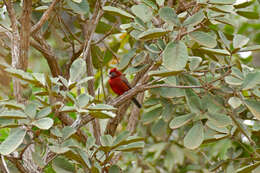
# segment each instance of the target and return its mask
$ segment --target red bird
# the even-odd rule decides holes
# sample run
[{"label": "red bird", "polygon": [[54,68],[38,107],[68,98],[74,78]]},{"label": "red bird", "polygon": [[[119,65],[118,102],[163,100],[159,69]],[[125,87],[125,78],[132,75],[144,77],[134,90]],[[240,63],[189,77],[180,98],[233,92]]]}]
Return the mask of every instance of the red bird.
[{"label": "red bird", "polygon": [[[109,81],[108,81],[111,88],[116,94],[121,95],[127,91],[131,89],[131,87],[128,81],[124,75],[122,75],[122,73],[115,68],[114,68],[110,70],[109,74],[110,78]],[[140,108],[141,108],[141,104],[135,99],[137,98],[132,98],[132,100],[137,107]]]}]

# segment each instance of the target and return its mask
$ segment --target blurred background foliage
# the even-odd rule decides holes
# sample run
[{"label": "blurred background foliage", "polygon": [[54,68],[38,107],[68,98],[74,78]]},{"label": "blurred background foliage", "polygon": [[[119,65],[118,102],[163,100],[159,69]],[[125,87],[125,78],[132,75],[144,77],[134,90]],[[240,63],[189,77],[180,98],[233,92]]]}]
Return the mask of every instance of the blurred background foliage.
[{"label": "blurred background foliage", "polygon": [[[23,157],[24,151],[33,143],[35,152],[32,156],[37,169],[29,171],[52,173],[75,172],[123,172],[148,173],[152,172],[201,173],[219,172],[228,173],[260,172],[260,152],[259,147],[260,133],[260,93],[259,88],[260,80],[259,61],[260,39],[259,20],[260,4],[259,0],[120,0],[107,1],[82,0],[59,0],[53,9],[49,18],[36,33],[46,41],[47,47],[34,36],[31,36],[31,44],[28,57],[29,61],[26,73],[12,67],[12,47],[8,33],[12,33],[11,23],[5,3],[0,0],[0,60],[1,64],[0,73],[0,152],[2,156],[1,169],[5,172],[5,161],[10,172],[22,171],[17,165]],[[112,132],[107,129],[109,122],[120,115],[118,105],[114,105],[113,100],[117,98],[108,85],[108,70],[114,67],[120,69],[131,82],[151,88],[138,96],[143,105],[142,109],[137,111],[134,105],[126,106],[119,123]],[[33,0],[32,5],[31,22],[33,26],[39,21],[50,6],[53,0]],[[79,127],[62,120],[60,114],[68,116],[73,122],[89,117],[89,122],[97,117],[101,127],[101,138],[97,139],[91,126],[86,123]],[[89,52],[93,63],[94,78],[87,75],[87,64],[82,58],[90,35],[92,36]],[[21,94],[26,102],[16,103],[13,90],[12,77],[21,79],[23,89]],[[51,52],[61,72],[58,76],[53,73],[45,51]],[[22,13],[23,1],[12,1],[18,23]],[[93,79],[95,95],[88,93],[88,82]],[[92,21],[97,11],[101,13],[96,24]],[[132,129],[129,125],[132,120],[136,123]],[[89,34],[92,30],[94,35]]]}]

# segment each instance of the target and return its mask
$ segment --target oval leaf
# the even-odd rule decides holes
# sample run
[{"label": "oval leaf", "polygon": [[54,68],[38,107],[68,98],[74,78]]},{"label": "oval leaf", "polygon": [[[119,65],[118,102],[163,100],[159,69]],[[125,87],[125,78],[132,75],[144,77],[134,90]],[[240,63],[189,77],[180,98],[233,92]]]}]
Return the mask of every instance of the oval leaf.
[{"label": "oval leaf", "polygon": [[242,86],[243,90],[245,90],[252,89],[256,87],[256,85],[260,84],[260,72],[255,72],[253,73],[248,73],[243,82]]},{"label": "oval leaf", "polygon": [[204,139],[204,131],[202,123],[199,121],[200,122],[196,122],[193,126],[188,132],[184,138],[184,146],[187,148],[191,149],[195,149],[199,147],[202,143]]},{"label": "oval leaf", "polygon": [[203,21],[205,16],[204,15],[203,10],[200,10],[200,11],[191,16],[190,16],[186,19],[185,20],[183,23],[184,26],[191,25],[189,26],[193,26],[197,25]]},{"label": "oval leaf", "polygon": [[37,113],[36,118],[38,119],[48,116],[52,111],[51,107],[44,107],[46,108],[42,109]]},{"label": "oval leaf", "polygon": [[241,48],[246,45],[249,41],[249,38],[245,36],[238,34],[236,34],[233,39],[233,46],[236,50],[236,48]]},{"label": "oval leaf", "polygon": [[209,34],[201,31],[195,31],[197,32],[193,32],[188,35],[195,41],[201,45],[206,46],[204,47],[212,48],[216,47],[217,43],[216,39]]},{"label": "oval leaf", "polygon": [[195,114],[193,113],[189,113],[191,114],[188,114],[180,116],[177,117],[172,120],[169,125],[171,129],[175,129],[180,127],[186,124],[191,121]]},{"label": "oval leaf", "polygon": [[3,155],[7,155],[11,153],[16,150],[23,141],[24,138],[26,134],[26,130],[22,129],[18,128],[20,129],[16,129],[18,130],[12,132],[5,140],[5,141],[0,144],[0,153]]},{"label": "oval leaf", "polygon": [[167,31],[161,28],[153,28],[149,29],[139,34],[137,38],[139,39],[146,40],[154,39],[162,36],[168,33],[170,31]]},{"label": "oval leaf", "polygon": [[25,110],[24,110],[27,115],[31,118],[34,119],[36,115],[36,113],[38,106],[35,104],[31,103],[27,105],[26,104]]},{"label": "oval leaf", "polygon": [[226,115],[218,113],[208,113],[208,116],[211,121],[215,126],[220,127],[224,127],[231,124],[231,120],[230,117],[229,117]]},{"label": "oval leaf", "polygon": [[85,73],[86,75],[86,62],[81,58],[79,58],[73,62],[70,69],[70,81],[73,82],[78,81]]},{"label": "oval leaf", "polygon": [[177,15],[172,8],[168,7],[164,7],[160,9],[159,12],[159,16],[166,22],[170,24],[174,24],[178,26],[180,25],[180,22]]},{"label": "oval leaf", "polygon": [[168,43],[168,44],[163,53],[163,64],[166,68],[167,70],[174,71],[179,71],[183,70],[186,65],[186,64],[188,60],[188,51],[186,45],[181,41],[177,42],[172,42]]},{"label": "oval leaf", "polygon": [[238,108],[242,103],[243,102],[239,99],[241,98],[235,97],[231,97],[228,101],[229,105],[234,109]]},{"label": "oval leaf", "polygon": [[135,5],[131,7],[131,10],[134,14],[145,22],[149,22],[152,19],[153,15],[152,17],[152,12],[151,8],[147,6],[144,4],[138,4],[140,5]]},{"label": "oval leaf", "polygon": [[259,120],[260,120],[260,102],[253,100],[245,100],[244,102],[247,107],[254,116]]},{"label": "oval leaf", "polygon": [[53,124],[53,120],[52,119],[47,117],[48,118],[43,118],[35,121],[31,123],[33,124],[33,125],[41,129],[46,130],[50,128],[50,126],[51,128]]},{"label": "oval leaf", "polygon": [[112,13],[118,15],[123,16],[129,18],[134,18],[134,16],[123,10],[115,7],[109,6],[104,6],[103,9],[104,11]]},{"label": "oval leaf", "polygon": [[0,118],[11,119],[26,119],[27,117],[23,112],[17,111],[11,110],[13,111],[6,111],[0,112]]}]

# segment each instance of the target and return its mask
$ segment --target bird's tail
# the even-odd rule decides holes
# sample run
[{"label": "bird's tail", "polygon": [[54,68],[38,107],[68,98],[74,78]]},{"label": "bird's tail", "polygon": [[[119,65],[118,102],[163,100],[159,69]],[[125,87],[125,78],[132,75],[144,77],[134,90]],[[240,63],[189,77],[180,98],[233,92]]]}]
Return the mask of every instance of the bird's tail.
[{"label": "bird's tail", "polygon": [[142,106],[136,99],[137,98],[132,98],[133,103],[139,108],[143,107]]}]

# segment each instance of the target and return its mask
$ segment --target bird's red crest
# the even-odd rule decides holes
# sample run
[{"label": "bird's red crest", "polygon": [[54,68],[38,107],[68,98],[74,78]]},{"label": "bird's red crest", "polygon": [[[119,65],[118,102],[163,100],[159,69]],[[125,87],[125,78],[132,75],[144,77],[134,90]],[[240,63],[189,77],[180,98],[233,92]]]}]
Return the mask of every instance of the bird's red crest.
[{"label": "bird's red crest", "polygon": [[109,73],[112,74],[110,73],[114,72],[118,75],[116,76],[120,76],[122,73],[121,72],[116,69],[118,68],[112,68]]}]

